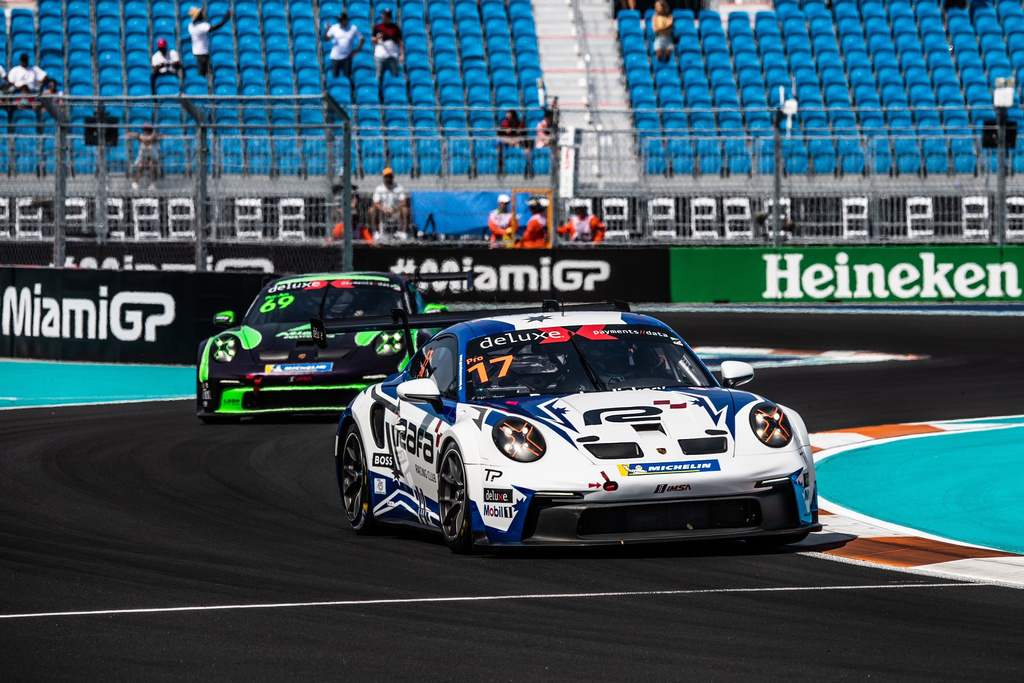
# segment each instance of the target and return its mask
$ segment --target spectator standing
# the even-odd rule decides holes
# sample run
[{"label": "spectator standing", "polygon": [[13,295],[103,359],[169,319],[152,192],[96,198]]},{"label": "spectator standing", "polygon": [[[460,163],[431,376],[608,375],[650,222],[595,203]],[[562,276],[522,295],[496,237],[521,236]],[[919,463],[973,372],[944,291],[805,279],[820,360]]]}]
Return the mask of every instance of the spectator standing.
[{"label": "spectator standing", "polygon": [[546,248],[548,244],[547,239],[548,235],[547,208],[547,202],[540,198],[533,198],[528,201],[528,206],[531,212],[531,216],[521,237],[516,246],[520,248]]},{"label": "spectator standing", "polygon": [[409,237],[410,204],[408,195],[404,187],[396,183],[393,170],[389,167],[383,170],[383,182],[375,188],[373,199],[373,205],[370,210],[370,221],[372,229],[378,235],[383,233],[385,229],[394,230],[397,219],[401,230],[401,235],[405,238]]},{"label": "spectator standing", "polygon": [[674,19],[667,3],[663,0],[658,0],[655,4],[655,14],[652,19],[652,26],[655,36],[654,46],[656,58],[661,62],[668,62],[675,47],[674,34]]},{"label": "spectator standing", "polygon": [[157,43],[157,50],[153,55],[151,59],[151,91],[155,95],[155,86],[157,77],[163,75],[171,75],[177,78],[182,67],[180,56],[176,50],[168,49],[168,44],[166,38],[160,38]]},{"label": "spectator standing", "polygon": [[230,9],[221,21],[213,25],[206,21],[204,11],[198,7],[191,7],[188,12],[191,19],[188,29],[191,39],[193,56],[196,60],[199,75],[206,79],[210,71],[210,41],[209,34],[221,28],[230,20],[232,13]]},{"label": "spectator standing", "polygon": [[374,47],[374,52],[376,75],[379,85],[379,96],[383,101],[383,74],[386,68],[395,78],[399,73],[399,61],[404,62],[404,46],[401,30],[397,24],[392,21],[392,12],[390,8],[384,8],[381,13],[381,21],[374,26],[372,40]]},{"label": "spectator standing", "polygon": [[[333,25],[329,24],[325,31],[324,40],[331,40],[332,46],[330,55],[333,78],[337,78],[340,72],[344,72],[347,78],[351,81],[352,75],[352,54],[362,50],[365,40],[361,33],[356,26],[350,24],[347,13],[343,12],[338,15],[338,23]],[[357,40],[358,44],[353,48]]]},{"label": "spectator standing", "polygon": [[545,109],[543,118],[538,123],[535,130],[536,134],[535,141],[535,149],[548,149],[554,140],[556,132],[553,125],[553,112],[549,109]]},{"label": "spectator standing", "polygon": [[490,244],[491,248],[510,246],[513,241],[517,229],[516,216],[509,211],[510,196],[502,193],[498,198],[498,207],[490,212],[488,226],[490,234]]},{"label": "spectator standing", "polygon": [[132,189],[139,189],[138,182],[144,172],[149,171],[151,182],[149,189],[154,189],[159,169],[159,140],[163,137],[160,133],[156,133],[151,123],[143,123],[142,133],[128,132],[125,137],[139,142],[138,152],[133,167],[133,176]]},{"label": "spectator standing", "polygon": [[606,227],[596,216],[591,214],[585,201],[577,201],[573,206],[574,213],[566,224],[558,228],[559,235],[571,241],[578,242],[600,242],[604,239]]},{"label": "spectator standing", "polygon": [[31,94],[38,94],[47,84],[49,80],[47,72],[37,66],[29,66],[29,54],[21,53],[19,60],[19,65],[12,68],[6,77],[11,90],[24,92],[22,88],[27,88],[27,92]]}]

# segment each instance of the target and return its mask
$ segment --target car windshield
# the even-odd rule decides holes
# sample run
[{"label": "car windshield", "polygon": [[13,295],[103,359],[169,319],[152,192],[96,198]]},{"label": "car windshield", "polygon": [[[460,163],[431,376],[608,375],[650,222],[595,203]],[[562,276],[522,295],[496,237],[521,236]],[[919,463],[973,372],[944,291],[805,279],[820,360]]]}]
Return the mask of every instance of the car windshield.
[{"label": "car windshield", "polygon": [[528,395],[557,394],[644,388],[714,386],[714,380],[680,339],[666,329],[656,326],[617,324],[519,330],[475,338],[467,344],[465,375],[467,400],[482,401]]},{"label": "car windshield", "polygon": [[395,308],[405,309],[401,285],[385,280],[327,279],[321,280],[299,280],[279,282],[269,286],[259,295],[250,308],[244,321],[248,325],[261,325],[281,323],[309,322],[310,317],[331,318],[347,318],[365,316],[386,316]]}]

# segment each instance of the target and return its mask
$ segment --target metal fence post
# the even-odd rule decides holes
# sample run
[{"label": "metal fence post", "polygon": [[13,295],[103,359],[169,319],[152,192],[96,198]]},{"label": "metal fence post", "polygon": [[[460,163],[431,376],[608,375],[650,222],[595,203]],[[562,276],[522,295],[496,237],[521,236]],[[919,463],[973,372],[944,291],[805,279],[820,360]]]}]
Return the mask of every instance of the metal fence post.
[{"label": "metal fence post", "polygon": [[995,207],[995,229],[997,236],[997,242],[1000,248],[1005,245],[1006,233],[1006,190],[1007,152],[1006,135],[1007,109],[1003,107],[996,107],[998,134],[997,163],[997,185]]},{"label": "metal fence post", "polygon": [[96,151],[97,157],[97,198],[96,227],[97,243],[102,244],[106,243],[108,226],[107,215],[107,168],[105,155],[107,127],[106,112],[102,102],[97,102],[95,108],[95,115],[98,130]]},{"label": "metal fence post", "polygon": [[[353,256],[352,247],[353,233],[355,229],[351,208],[352,198],[351,118],[329,94],[324,93],[324,101],[328,111],[341,119],[343,126],[342,201],[343,205],[342,210],[344,226],[343,241],[343,271],[348,272],[353,271]],[[333,159],[333,127],[328,123],[326,129],[328,136],[328,182],[330,186],[334,174]],[[330,216],[328,216],[328,234],[331,235]],[[330,117],[325,117],[326,122]]]},{"label": "metal fence post", "polygon": [[65,262],[65,242],[66,238],[65,213],[66,185],[67,181],[66,170],[67,119],[58,105],[54,103],[50,96],[41,96],[38,101],[54,119],[55,125],[54,194],[53,210],[54,218],[53,267],[62,267]]},{"label": "metal fence post", "polygon": [[[551,104],[552,118],[552,126],[555,132],[550,147],[550,170],[552,223],[557,224],[558,217],[557,208],[560,203],[560,174],[561,162],[560,137],[561,133],[560,126],[560,111],[556,98]],[[552,230],[552,247],[557,237],[557,230]]]},{"label": "metal fence post", "polygon": [[774,195],[772,213],[772,228],[774,232],[774,242],[777,249],[782,247],[782,238],[780,220],[781,188],[783,159],[782,148],[781,126],[783,117],[783,112],[781,107],[775,110],[773,125],[774,133]]},{"label": "metal fence post", "polygon": [[195,265],[197,272],[206,271],[206,247],[205,243],[207,222],[207,133],[207,116],[195,104],[180,95],[178,99],[181,106],[196,123],[197,141],[197,173],[195,195],[196,213],[195,236]]}]

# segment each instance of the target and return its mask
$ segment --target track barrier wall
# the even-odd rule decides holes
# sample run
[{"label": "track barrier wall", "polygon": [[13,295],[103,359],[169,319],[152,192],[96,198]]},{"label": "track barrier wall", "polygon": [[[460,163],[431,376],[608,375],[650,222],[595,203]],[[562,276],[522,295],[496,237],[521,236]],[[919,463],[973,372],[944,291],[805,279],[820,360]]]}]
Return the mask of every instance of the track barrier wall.
[{"label": "track barrier wall", "polygon": [[[150,254],[142,244],[69,244],[68,255],[85,268],[0,267],[0,357],[105,362],[193,364],[198,342],[216,332],[211,319],[218,311],[233,310],[239,320],[280,261],[311,263],[311,271],[340,271],[340,248],[318,246],[268,245],[256,266],[264,273],[190,272],[191,247],[182,243],[179,255],[165,248]],[[669,296],[669,249],[592,249],[528,250],[410,246],[390,248],[362,248],[356,251],[356,269],[403,273],[473,272],[473,290],[459,282],[425,282],[420,285],[428,301],[488,303],[509,301],[535,303],[548,298],[567,302],[618,299],[637,301],[667,301]],[[210,251],[211,269],[254,268],[252,260],[233,253],[229,244],[220,251],[215,245]]]}]

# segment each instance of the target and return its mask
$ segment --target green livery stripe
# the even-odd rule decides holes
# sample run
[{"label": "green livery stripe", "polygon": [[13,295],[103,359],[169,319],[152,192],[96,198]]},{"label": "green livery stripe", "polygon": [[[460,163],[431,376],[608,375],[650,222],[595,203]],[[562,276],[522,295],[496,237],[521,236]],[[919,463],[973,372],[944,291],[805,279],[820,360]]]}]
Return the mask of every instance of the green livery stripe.
[{"label": "green livery stripe", "polygon": [[[248,393],[252,393],[253,389],[249,387],[239,388],[225,389],[221,395],[220,406],[216,411],[217,414],[251,414],[269,412],[291,412],[311,410],[344,410],[345,406],[335,406],[270,409],[243,409],[243,397]],[[261,388],[259,392],[306,391],[329,389],[349,389],[362,390],[370,385],[369,384],[359,384],[319,386],[273,387]]]},{"label": "green livery stripe", "polygon": [[242,326],[237,334],[242,344],[243,348],[250,350],[257,347],[260,343],[262,339],[262,335],[256,329],[246,326]]},{"label": "green livery stripe", "polygon": [[209,351],[213,338],[209,338],[203,348],[199,367],[198,378],[200,382],[208,381],[209,373]]}]

